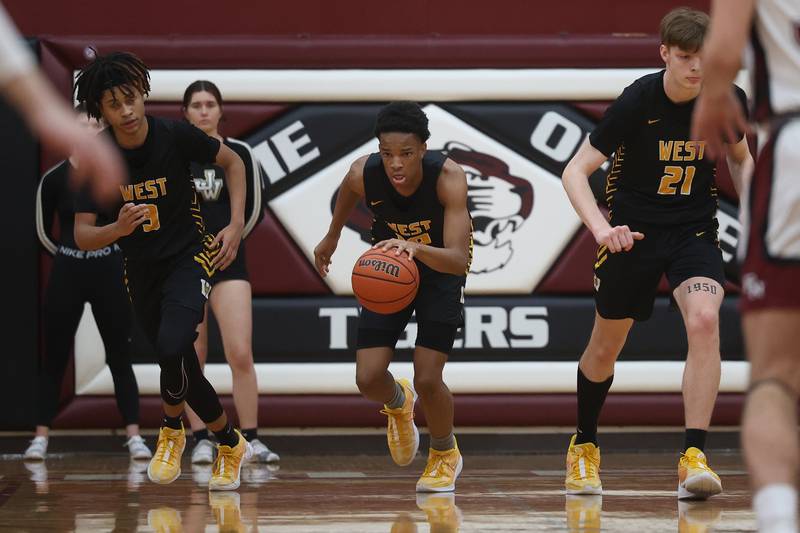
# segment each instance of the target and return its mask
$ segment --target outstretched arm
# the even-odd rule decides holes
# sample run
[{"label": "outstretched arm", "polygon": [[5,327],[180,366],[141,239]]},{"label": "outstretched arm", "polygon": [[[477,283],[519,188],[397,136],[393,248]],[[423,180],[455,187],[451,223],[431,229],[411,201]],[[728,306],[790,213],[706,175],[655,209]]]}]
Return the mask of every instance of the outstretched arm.
[{"label": "outstretched arm", "polygon": [[365,156],[356,160],[351,166],[343,180],[338,193],[331,222],[327,233],[314,250],[314,256],[315,266],[320,276],[325,277],[329,271],[332,256],[337,247],[341,232],[346,222],[359,200],[365,196],[363,173],[364,167],[367,157]]}]

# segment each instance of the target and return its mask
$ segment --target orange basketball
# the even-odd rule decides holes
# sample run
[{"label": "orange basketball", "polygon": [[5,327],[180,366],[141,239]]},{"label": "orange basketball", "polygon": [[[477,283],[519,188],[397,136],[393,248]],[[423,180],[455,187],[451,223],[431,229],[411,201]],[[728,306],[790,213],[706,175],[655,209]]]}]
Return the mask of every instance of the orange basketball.
[{"label": "orange basketball", "polygon": [[370,249],[359,258],[354,266],[352,276],[352,285],[355,295],[362,306],[376,313],[389,314],[397,312],[408,306],[415,298],[419,284],[419,274],[415,261],[409,261],[406,252],[396,256],[396,249],[392,249],[385,253],[382,249]]}]

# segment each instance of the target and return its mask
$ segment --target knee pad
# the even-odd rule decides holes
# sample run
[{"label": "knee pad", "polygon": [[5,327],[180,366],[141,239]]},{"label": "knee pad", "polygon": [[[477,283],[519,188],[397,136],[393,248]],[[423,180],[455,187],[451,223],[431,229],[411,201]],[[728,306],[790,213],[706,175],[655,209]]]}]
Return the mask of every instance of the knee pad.
[{"label": "knee pad", "polygon": [[417,334],[416,345],[434,350],[449,355],[452,350],[457,330],[457,326],[441,322],[426,321],[418,322],[418,330]]}]

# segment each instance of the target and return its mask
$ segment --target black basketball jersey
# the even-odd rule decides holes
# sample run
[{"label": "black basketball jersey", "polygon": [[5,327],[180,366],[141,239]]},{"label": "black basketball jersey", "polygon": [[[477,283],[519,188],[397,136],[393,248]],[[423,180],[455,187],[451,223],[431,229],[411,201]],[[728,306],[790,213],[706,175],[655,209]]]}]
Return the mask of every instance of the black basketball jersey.
[{"label": "black basketball jersey", "polygon": [[[690,141],[691,118],[695,100],[678,104],[671,101],[663,90],[664,70],[638,79],[626,89],[609,108],[590,136],[591,145],[607,156],[615,155],[606,180],[606,199],[610,209],[612,224],[636,223],[659,226],[674,226],[714,220],[717,208],[716,163],[706,155],[704,141]],[[742,106],[746,110],[746,96],[739,87],[733,86]]]},{"label": "black basketball jersey", "polygon": [[[129,183],[120,187],[120,201],[107,211],[107,215],[113,222],[117,219],[119,210],[124,203],[147,204],[150,210],[149,218],[129,235],[120,239],[119,243],[129,264],[150,264],[163,262],[190,253],[197,253],[203,250],[206,232],[193,182],[190,175],[190,162],[195,161],[207,164],[215,161],[220,145],[219,141],[208,136],[197,128],[185,122],[147,116],[149,129],[144,145],[134,149],[120,149],[128,168]],[[99,209],[87,194],[81,194],[77,206],[77,211],[100,213]]]},{"label": "black basketball jersey", "polygon": [[[192,162],[191,167],[191,173],[198,196],[204,221],[209,232],[216,234],[230,223],[230,199],[224,170],[217,165]],[[228,137],[223,143],[234,151],[243,161],[245,168],[246,194],[245,207],[245,223],[243,238],[247,236],[260,219],[263,212],[262,197],[262,183],[258,165],[253,153],[249,146],[241,141]]]},{"label": "black basketball jersey", "polygon": [[437,185],[446,157],[441,152],[427,151],[422,161],[423,175],[420,185],[412,195],[407,197],[402,195],[392,186],[383,166],[380,154],[374,153],[369,156],[363,170],[366,203],[374,215],[371,231],[373,242],[394,238],[406,240],[443,248],[444,244],[443,238],[444,208],[438,199]]}]

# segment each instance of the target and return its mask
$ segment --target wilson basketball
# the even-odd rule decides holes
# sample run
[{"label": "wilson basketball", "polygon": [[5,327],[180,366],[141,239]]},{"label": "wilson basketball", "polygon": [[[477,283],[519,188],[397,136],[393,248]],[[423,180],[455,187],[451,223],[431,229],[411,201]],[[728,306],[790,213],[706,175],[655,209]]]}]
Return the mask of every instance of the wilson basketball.
[{"label": "wilson basketball", "polygon": [[362,306],[376,313],[389,314],[402,310],[414,300],[419,286],[419,274],[415,261],[409,261],[406,252],[396,256],[396,249],[392,249],[386,252],[380,249],[370,249],[357,260],[354,266],[352,276],[352,285],[355,295]]}]

